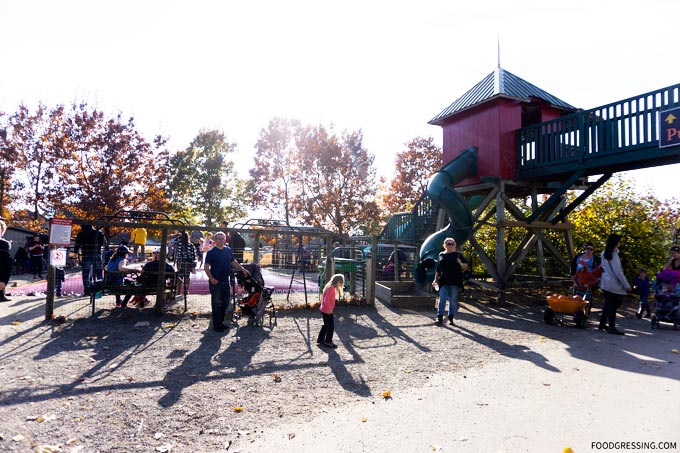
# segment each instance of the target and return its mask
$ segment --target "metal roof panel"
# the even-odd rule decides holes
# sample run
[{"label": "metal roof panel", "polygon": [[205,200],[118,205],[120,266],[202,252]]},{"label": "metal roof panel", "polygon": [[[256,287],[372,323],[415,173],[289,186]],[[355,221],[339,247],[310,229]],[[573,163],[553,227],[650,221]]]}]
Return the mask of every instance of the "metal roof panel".
[{"label": "metal roof panel", "polygon": [[499,95],[510,97],[529,102],[531,97],[542,99],[555,107],[572,111],[578,109],[517,76],[499,67],[484,78],[472,88],[433,118],[429,123],[433,124],[441,120],[461,111],[484,102]]}]

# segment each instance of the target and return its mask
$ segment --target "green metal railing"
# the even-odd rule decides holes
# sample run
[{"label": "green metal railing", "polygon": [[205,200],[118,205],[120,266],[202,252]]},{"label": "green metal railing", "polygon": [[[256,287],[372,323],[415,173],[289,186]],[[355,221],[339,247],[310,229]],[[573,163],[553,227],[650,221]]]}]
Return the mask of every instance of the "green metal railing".
[{"label": "green metal railing", "polygon": [[[672,86],[603,106],[562,117],[558,119],[530,126],[517,131],[517,162],[516,179],[543,178],[585,169],[587,174],[597,174],[607,167],[616,171],[660,165],[670,163],[673,157],[678,157],[678,148],[662,149],[658,148],[659,134],[659,112],[680,106],[680,84]],[[651,155],[643,151],[654,151]]]},{"label": "green metal railing", "polygon": [[411,212],[394,214],[387,224],[384,228],[380,236],[380,240],[393,241],[400,241],[410,243],[416,243],[420,241],[425,233],[429,231],[431,226],[433,217],[437,212],[438,206],[424,193],[416,203]]}]

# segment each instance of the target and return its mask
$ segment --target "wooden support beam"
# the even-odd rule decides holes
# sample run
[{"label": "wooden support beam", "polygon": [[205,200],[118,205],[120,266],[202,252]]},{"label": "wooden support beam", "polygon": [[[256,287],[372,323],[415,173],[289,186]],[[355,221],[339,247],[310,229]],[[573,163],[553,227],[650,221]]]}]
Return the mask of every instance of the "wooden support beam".
[{"label": "wooden support beam", "polygon": [[501,281],[501,276],[497,273],[495,265],[491,259],[486,252],[476,240],[473,235],[469,240],[469,241],[473,248],[484,265],[489,272],[491,276],[495,281]]},{"label": "wooden support beam", "polygon": [[[505,265],[506,248],[505,247],[505,228],[500,225],[505,219],[506,202],[505,204],[506,197],[504,193],[504,184],[502,180],[500,183],[500,189],[496,196],[496,217],[498,226],[496,232],[496,252],[495,256],[496,266],[496,271],[499,276],[504,276],[506,272]],[[502,289],[505,285],[506,281],[506,279],[499,280],[499,284]]]},{"label": "wooden support beam", "polygon": [[554,224],[550,222],[534,222],[530,223],[523,221],[516,221],[506,220],[499,223],[502,226],[508,228],[516,228],[539,229],[568,230],[572,230],[576,227],[574,224],[567,222],[562,223]]}]

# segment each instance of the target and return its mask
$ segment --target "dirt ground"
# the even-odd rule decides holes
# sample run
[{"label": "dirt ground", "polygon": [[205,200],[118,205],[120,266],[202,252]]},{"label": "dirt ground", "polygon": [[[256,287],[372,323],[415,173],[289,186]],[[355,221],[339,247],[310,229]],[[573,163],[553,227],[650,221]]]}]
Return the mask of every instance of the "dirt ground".
[{"label": "dirt ground", "polygon": [[[531,354],[525,345],[539,337],[570,342],[593,330],[593,315],[588,330],[575,329],[570,319],[564,327],[547,325],[542,321],[546,289],[511,292],[503,305],[495,303],[495,294],[470,288],[463,297],[456,327],[434,327],[432,310],[400,310],[378,302],[376,306],[341,306],[336,310],[336,350],[320,349],[314,342],[322,321],[316,309],[285,309],[260,329],[241,319],[222,335],[209,327],[209,313],[174,310],[156,318],[152,309],[101,309],[95,318],[87,315],[67,316],[66,322],[44,321],[44,296],[14,297],[11,302],[0,304],[0,379],[3,383],[0,398],[0,448],[4,451],[129,452],[135,451],[212,452],[256,451],[255,445],[277,426],[307,422],[328,411],[367,401],[383,401],[385,393],[426,387],[439,373],[482,369],[486,366],[516,359],[526,361]],[[631,299],[623,309],[623,317],[634,319],[634,304]]]}]

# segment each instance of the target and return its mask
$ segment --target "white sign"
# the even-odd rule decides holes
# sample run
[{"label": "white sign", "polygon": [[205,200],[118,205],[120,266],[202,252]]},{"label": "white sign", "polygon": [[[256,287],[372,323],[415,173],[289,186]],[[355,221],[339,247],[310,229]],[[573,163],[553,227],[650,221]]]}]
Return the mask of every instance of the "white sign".
[{"label": "white sign", "polygon": [[55,249],[51,251],[50,258],[50,264],[54,266],[65,266],[66,262],[67,250],[65,249]]},{"label": "white sign", "polygon": [[72,219],[62,219],[54,218],[50,220],[49,245],[56,246],[69,246],[70,244],[72,228]]}]

